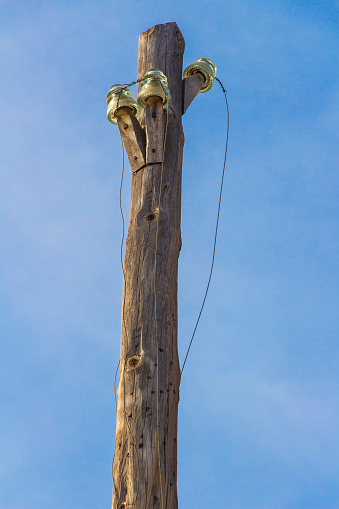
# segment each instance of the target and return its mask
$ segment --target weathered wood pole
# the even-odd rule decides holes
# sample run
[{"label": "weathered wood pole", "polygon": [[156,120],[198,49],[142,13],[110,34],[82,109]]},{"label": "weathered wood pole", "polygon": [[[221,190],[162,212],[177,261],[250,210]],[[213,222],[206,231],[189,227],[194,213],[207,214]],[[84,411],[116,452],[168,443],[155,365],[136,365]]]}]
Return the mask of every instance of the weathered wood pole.
[{"label": "weathered wood pole", "polygon": [[[167,77],[172,99],[172,103],[168,111],[168,122],[164,160],[162,165],[162,147],[166,129],[167,113],[158,101],[149,101],[138,123],[127,109],[121,109],[117,123],[132,167],[132,183],[130,216],[124,264],[124,278],[120,369],[118,397],[113,495],[112,508],[117,509],[131,508],[144,509],[177,509],[177,423],[180,377],[177,342],[178,319],[177,304],[178,259],[181,246],[181,196],[182,162],[184,139],[182,124],[182,114],[185,109],[183,96],[182,65],[185,44],[184,39],[176,23],[167,23],[153,27],[140,35],[138,61],[138,80],[150,69],[158,67]],[[196,76],[191,81],[200,84],[185,102],[191,102],[201,86],[202,80]],[[137,166],[138,158],[145,159],[146,164]]]}]

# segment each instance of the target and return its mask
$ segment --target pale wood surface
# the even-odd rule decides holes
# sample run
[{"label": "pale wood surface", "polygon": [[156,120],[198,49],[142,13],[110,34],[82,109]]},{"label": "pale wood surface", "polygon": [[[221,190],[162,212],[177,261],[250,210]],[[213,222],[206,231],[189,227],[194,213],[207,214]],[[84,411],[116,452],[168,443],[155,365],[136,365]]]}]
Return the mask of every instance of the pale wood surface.
[{"label": "pale wood surface", "polygon": [[[132,175],[131,208],[124,266],[125,278],[123,297],[123,316],[121,346],[121,362],[118,397],[113,504],[113,508],[168,509],[177,509],[177,407],[179,399],[180,372],[177,345],[177,288],[178,260],[181,244],[181,180],[184,137],[182,126],[182,62],[185,43],[182,35],[176,23],[168,23],[151,28],[141,35],[139,40],[138,79],[150,68],[159,68],[166,74],[172,98],[168,119],[168,129],[161,190],[161,200],[159,208],[159,191],[162,168],[161,164],[148,165]],[[154,278],[154,267],[157,221],[159,221],[156,274],[156,298],[158,333],[158,349],[156,343]],[[158,435],[160,439],[161,484],[158,466]],[[159,430],[157,433],[157,409],[159,416]],[[141,122],[145,125],[145,111]]]},{"label": "pale wood surface", "polygon": [[132,171],[133,173],[137,171],[146,164],[146,141],[145,134],[138,121],[129,108],[122,108],[118,110],[117,121],[121,137],[123,141]]},{"label": "pale wood surface", "polygon": [[182,91],[183,89],[183,109],[182,113],[184,114],[199,92],[204,83],[204,78],[201,73],[197,73],[184,79],[182,84],[183,86]]},{"label": "pale wood surface", "polygon": [[[145,110],[145,116],[146,124],[145,128],[146,132],[146,160],[147,164],[161,163],[163,155],[164,131],[164,116],[167,112],[164,112],[161,100],[153,97],[148,100]],[[155,99],[152,103],[150,99]]]}]

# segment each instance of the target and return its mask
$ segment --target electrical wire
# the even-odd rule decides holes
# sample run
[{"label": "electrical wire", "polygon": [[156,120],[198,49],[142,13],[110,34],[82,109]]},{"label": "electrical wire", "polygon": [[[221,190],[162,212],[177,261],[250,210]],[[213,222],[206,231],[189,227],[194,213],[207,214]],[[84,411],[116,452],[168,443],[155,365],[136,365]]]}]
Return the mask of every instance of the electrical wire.
[{"label": "electrical wire", "polygon": [[217,78],[215,78],[219,83],[221,87],[225,97],[227,113],[227,124],[226,135],[225,150],[224,159],[221,182],[219,196],[218,208],[217,215],[215,231],[213,249],[212,259],[209,277],[203,300],[198,317],[196,321],[195,325],[188,348],[185,357],[181,370],[181,375],[183,373],[190,350],[192,345],[199,322],[204,308],[212,277],[214,266],[215,257],[219,223],[221,203],[222,197],[224,180],[226,163],[228,147],[229,131],[229,109],[227,97],[227,92],[224,87],[221,81]]}]

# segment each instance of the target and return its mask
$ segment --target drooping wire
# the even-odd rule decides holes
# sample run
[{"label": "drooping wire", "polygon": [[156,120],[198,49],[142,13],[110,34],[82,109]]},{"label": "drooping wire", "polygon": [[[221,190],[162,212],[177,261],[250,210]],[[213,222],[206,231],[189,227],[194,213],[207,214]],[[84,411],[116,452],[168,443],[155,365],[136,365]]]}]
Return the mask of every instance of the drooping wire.
[{"label": "drooping wire", "polygon": [[[123,251],[125,232],[125,227],[124,216],[122,206],[122,191],[124,175],[124,148],[123,141],[121,141],[122,145],[122,169],[119,196],[119,203],[122,222],[122,236],[120,252],[120,259],[123,276],[123,294],[124,294],[122,310],[122,321],[123,329],[127,342],[127,350],[128,348],[128,338],[125,320],[125,306],[126,286],[126,282],[123,259]],[[124,405],[124,409],[123,411],[125,420],[132,442],[136,454],[138,470],[138,480],[136,494],[133,503],[133,509],[135,509],[136,502],[139,490],[140,478],[140,472],[139,459],[135,439],[131,430],[126,416],[125,397],[125,377],[126,359],[124,359],[123,372],[123,385]],[[116,381],[119,365],[121,365],[121,361],[119,360],[116,370],[114,381],[114,390],[116,410],[117,412],[117,404]],[[114,497],[114,489],[117,491],[114,481],[114,468],[115,450],[114,452],[112,466],[113,494]],[[113,496],[112,498],[112,509],[113,507]]]},{"label": "drooping wire", "polygon": [[[124,282],[125,286],[125,277],[123,263],[123,251],[125,232],[125,224],[123,211],[122,206],[122,191],[124,176],[124,166],[125,168],[124,159],[124,148],[122,141],[122,170],[120,183],[119,196],[119,203],[120,211],[122,222],[122,234],[120,250],[120,260],[123,276]],[[119,369],[120,363],[120,359],[119,359],[116,370],[114,380],[114,392],[116,412],[117,412],[117,397],[116,384],[117,374]],[[123,319],[124,323],[124,308],[125,302],[123,302],[123,314],[122,312]],[[125,323],[124,324],[125,335],[127,335]]]},{"label": "drooping wire", "polygon": [[230,121],[229,116],[229,109],[227,97],[227,92],[224,87],[221,81],[217,78],[215,78],[219,83],[223,91],[226,103],[227,115],[227,120],[226,137],[224,159],[221,182],[220,189],[218,206],[216,223],[214,239],[212,260],[211,265],[209,277],[203,300],[200,310],[190,341],[183,364],[181,370],[181,375],[183,373],[190,350],[192,345],[199,322],[203,311],[209,289],[212,277],[214,266],[215,257],[219,223],[220,212],[222,197],[224,180],[226,163],[228,147],[229,131],[229,125]]}]

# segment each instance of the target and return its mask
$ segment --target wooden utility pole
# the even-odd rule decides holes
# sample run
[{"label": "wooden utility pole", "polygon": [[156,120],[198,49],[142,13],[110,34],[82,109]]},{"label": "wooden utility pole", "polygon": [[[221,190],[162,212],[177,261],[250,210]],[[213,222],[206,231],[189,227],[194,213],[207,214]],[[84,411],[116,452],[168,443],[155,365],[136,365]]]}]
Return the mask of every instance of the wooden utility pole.
[{"label": "wooden utility pole", "polygon": [[[182,125],[182,115],[203,85],[203,76],[199,73],[182,80],[182,65],[185,41],[176,23],[167,23],[153,27],[140,35],[138,61],[138,80],[150,69],[158,68],[167,76],[172,102],[167,112],[156,97],[150,97],[138,121],[128,108],[118,109],[117,122],[132,169],[131,207],[124,265],[123,301],[120,370],[118,396],[114,478],[112,508],[117,509],[177,509],[177,423],[180,377],[177,342],[178,319],[177,304],[178,259],[181,246],[181,189],[184,136]],[[166,138],[163,158],[163,147]]]}]

